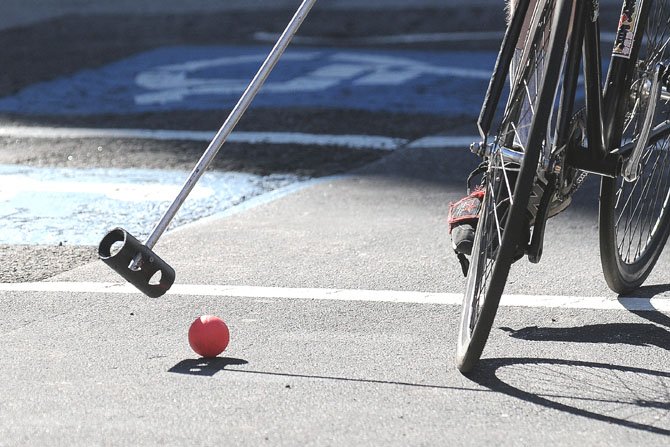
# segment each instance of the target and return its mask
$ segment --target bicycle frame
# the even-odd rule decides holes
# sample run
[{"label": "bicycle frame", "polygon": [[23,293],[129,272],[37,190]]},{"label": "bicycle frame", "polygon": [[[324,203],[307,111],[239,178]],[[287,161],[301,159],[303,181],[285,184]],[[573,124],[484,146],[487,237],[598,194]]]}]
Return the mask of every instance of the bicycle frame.
[{"label": "bicycle frame", "polygon": [[[473,144],[471,149],[483,158],[481,184],[485,189],[472,247],[457,342],[456,365],[466,375],[480,358],[490,333],[513,264],[526,254],[531,264],[541,261],[546,220],[567,208],[587,171],[601,175],[599,226],[601,262],[606,281],[614,292],[624,294],[636,289],[647,279],[670,235],[670,73],[664,70],[670,58],[668,13],[670,5],[649,0],[624,0],[609,69],[603,83],[598,0],[520,0],[512,5],[515,9],[506,33],[478,122],[483,142]],[[499,128],[492,129],[493,118],[499,111],[505,105]],[[502,95],[509,73],[510,95]],[[505,104],[498,104],[503,96],[509,97]]]},{"label": "bicycle frame", "polygon": [[[623,0],[622,17],[618,25],[617,40],[604,87],[602,82],[599,7],[599,0],[574,0],[571,27],[568,38],[563,79],[553,147],[567,147],[565,163],[577,169],[604,176],[615,177],[621,174],[623,165],[633,148],[632,142],[620,148],[622,130],[619,126],[628,103],[620,92],[629,88],[641,42],[641,35],[644,31],[643,27],[637,27],[637,23],[646,23],[650,1],[640,0]],[[517,42],[520,38],[528,10],[539,2],[547,0],[518,0],[511,22],[506,31],[478,121],[478,125],[482,140],[479,147],[473,146],[473,151],[481,154],[486,147],[496,109],[504,88]],[[575,111],[575,99],[578,86],[578,79],[583,64],[587,146],[569,144],[571,121]],[[667,130],[665,126],[649,135],[650,140]]]}]

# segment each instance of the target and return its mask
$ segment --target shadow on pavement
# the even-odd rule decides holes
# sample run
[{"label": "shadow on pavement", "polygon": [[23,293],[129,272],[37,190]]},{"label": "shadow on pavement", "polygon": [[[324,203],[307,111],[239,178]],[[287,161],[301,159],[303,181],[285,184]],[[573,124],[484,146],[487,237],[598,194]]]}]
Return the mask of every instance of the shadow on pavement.
[{"label": "shadow on pavement", "polygon": [[670,284],[659,284],[655,285],[644,286],[640,287],[629,294],[620,295],[619,298],[631,297],[644,298],[653,298],[666,292],[670,291]]},{"label": "shadow on pavement", "polygon": [[168,372],[190,375],[201,376],[211,376],[231,365],[244,365],[249,363],[246,360],[226,357],[216,357],[214,358],[187,359],[180,362],[168,370]]},{"label": "shadow on pavement", "polygon": [[512,397],[548,408],[633,429],[664,435],[670,435],[670,420],[667,415],[670,410],[670,372],[592,362],[539,358],[482,359],[474,372],[468,377],[475,382],[493,391],[503,393]]},{"label": "shadow on pavement", "polygon": [[[307,379],[348,382],[355,383],[383,385],[423,388],[445,390],[469,391],[476,392],[490,392],[489,390],[477,388],[472,388],[431,384],[398,381],[357,378],[344,377],[340,376],[331,376],[315,374],[304,374],[280,372],[225,368],[226,371],[239,373],[299,379]],[[188,360],[176,365],[178,366],[185,362],[192,362]],[[179,371],[173,371],[174,367],[169,372],[181,372]],[[215,371],[223,370],[224,366]],[[204,375],[200,373],[193,373],[197,375]],[[286,388],[290,388],[289,384]],[[245,362],[240,364],[247,364]]]},{"label": "shadow on pavement", "polygon": [[622,344],[636,346],[656,346],[670,351],[670,331],[651,323],[610,323],[608,324],[595,324],[576,327],[545,327],[531,326],[517,330],[507,327],[500,328],[512,337],[529,341],[554,341],[559,342],[584,343]]},{"label": "shadow on pavement", "polygon": [[[630,312],[655,324],[666,327],[670,330],[670,316],[660,312],[652,311],[642,311],[629,309]],[[637,297],[650,299],[670,291],[670,284],[660,284],[662,285],[645,286],[641,287],[632,293],[631,295]],[[665,348],[670,350],[670,341],[665,347]],[[622,295],[618,298],[624,298],[626,295]],[[624,299],[619,301],[623,303]],[[654,307],[652,303],[650,307]]]}]

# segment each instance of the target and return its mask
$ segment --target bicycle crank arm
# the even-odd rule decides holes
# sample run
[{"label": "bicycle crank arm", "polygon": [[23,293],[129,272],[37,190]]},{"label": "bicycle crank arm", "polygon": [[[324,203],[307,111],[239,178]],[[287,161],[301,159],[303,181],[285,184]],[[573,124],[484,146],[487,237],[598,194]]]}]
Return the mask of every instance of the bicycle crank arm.
[{"label": "bicycle crank arm", "polygon": [[152,298],[156,298],[165,294],[173,284],[175,279],[175,270],[149,248],[122,228],[114,228],[100,242],[98,252],[100,259],[143,293]]},{"label": "bicycle crank arm", "polygon": [[647,106],[640,134],[631,154],[624,164],[622,174],[624,179],[630,183],[638,179],[640,167],[639,164],[644,150],[647,146],[649,142],[649,138],[657,104],[661,98],[662,86],[662,79],[665,69],[662,64],[658,64],[648,91]]},{"label": "bicycle crank arm", "polygon": [[549,206],[553,195],[556,190],[556,182],[555,175],[552,174],[547,177],[548,183],[543,192],[535,217],[535,222],[533,226],[533,230],[531,240],[527,250],[528,258],[531,263],[539,263],[543,253],[543,244],[545,231],[549,213]]}]

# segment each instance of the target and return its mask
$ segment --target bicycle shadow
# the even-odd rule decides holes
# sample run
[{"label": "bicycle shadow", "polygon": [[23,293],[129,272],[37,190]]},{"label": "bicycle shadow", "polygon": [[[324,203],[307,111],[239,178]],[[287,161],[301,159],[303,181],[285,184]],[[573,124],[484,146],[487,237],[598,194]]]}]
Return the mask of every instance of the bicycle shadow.
[{"label": "bicycle shadow", "polygon": [[[592,324],[579,327],[548,327],[530,326],[516,330],[508,327],[499,328],[514,338],[530,341],[548,341],[609,344],[623,344],[635,346],[656,346],[670,351],[670,317],[664,313],[656,311],[651,299],[670,290],[670,284],[641,287],[631,294],[618,296],[619,303],[631,313],[650,322],[651,323],[614,323]],[[635,303],[629,298],[635,298]]]},{"label": "bicycle shadow", "polygon": [[[670,421],[667,416],[670,409],[670,372],[590,362],[536,358],[513,358],[509,359],[483,359],[474,373],[469,377],[476,382],[494,391],[501,392],[520,399],[569,413],[644,431],[666,435],[670,435]],[[514,338],[530,341],[550,341],[576,343],[621,344],[635,346],[653,346],[670,351],[670,316],[654,310],[651,299],[669,290],[670,285],[642,287],[630,296],[619,296],[619,302],[630,312],[645,319],[650,323],[617,323],[591,324],[578,327],[547,327],[529,326],[517,330],[507,327],[500,328]],[[631,296],[642,299],[633,304],[630,300]]]},{"label": "bicycle shadow", "polygon": [[[636,290],[632,293],[627,295],[620,295],[618,298],[620,303],[630,312],[653,323],[670,328],[670,315],[655,311],[651,299],[670,291],[670,284],[663,284],[661,285],[643,286]],[[625,298],[634,297],[648,300],[645,307],[650,310],[642,310],[631,308]]]},{"label": "bicycle shadow", "polygon": [[670,421],[667,416],[670,409],[670,372],[659,371],[641,368],[581,361],[540,358],[490,358],[481,360],[474,372],[468,375],[469,379],[488,389],[531,403],[579,416],[661,435],[670,435]]},{"label": "bicycle shadow", "polygon": [[[499,328],[508,333],[511,337],[528,341],[550,341],[577,343],[622,344],[634,346],[656,346],[670,351],[670,331],[656,324],[648,323],[605,323],[603,324],[592,324],[579,327],[546,327],[530,326],[516,330],[508,327]],[[668,319],[668,327],[670,327],[670,318],[660,313],[658,319],[664,318]],[[650,312],[641,312],[646,314]]]},{"label": "bicycle shadow", "polygon": [[635,297],[640,298],[646,298],[650,299],[663,294],[670,291],[670,284],[658,284],[656,285],[642,286],[637,289],[629,294],[625,294],[619,295],[618,299],[619,298]]}]

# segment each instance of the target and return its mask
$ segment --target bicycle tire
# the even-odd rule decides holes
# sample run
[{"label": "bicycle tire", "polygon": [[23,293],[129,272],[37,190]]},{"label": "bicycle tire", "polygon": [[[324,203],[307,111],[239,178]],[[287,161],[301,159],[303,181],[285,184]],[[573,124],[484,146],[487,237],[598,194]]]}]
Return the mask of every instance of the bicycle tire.
[{"label": "bicycle tire", "polygon": [[[641,286],[652,271],[670,235],[670,130],[655,135],[645,148],[640,162],[638,179],[630,183],[621,177],[615,179],[603,177],[600,190],[599,231],[601,261],[604,277],[610,289],[619,294],[627,294]],[[643,118],[645,111],[643,89],[646,81],[655,71],[657,63],[664,62],[667,68],[669,62],[670,52],[667,48],[667,38],[670,33],[670,25],[667,19],[670,15],[670,6],[666,0],[653,2],[650,7],[644,32],[641,36],[640,49],[635,71],[628,88],[619,90],[630,96],[627,114],[621,118],[622,137],[621,144],[636,140],[643,131]],[[651,127],[659,125],[670,117],[670,103],[660,100]]]},{"label": "bicycle tire", "polygon": [[[489,167],[484,177],[485,193],[475,236],[462,306],[456,353],[456,366],[464,375],[471,371],[481,356],[491,330],[512,263],[525,249],[527,242],[521,239],[529,225],[528,214],[528,203],[535,181],[541,149],[554,106],[555,96],[562,65],[572,2],[565,0],[549,0],[538,7],[533,13],[538,25],[532,29],[524,44],[524,58],[526,63],[519,66],[514,86],[509,96],[501,124],[491,152],[487,159]],[[510,142],[521,147],[523,157],[517,168],[503,159],[502,152],[503,147],[510,147]],[[524,122],[527,127],[527,133],[515,125]],[[527,113],[532,113],[532,120],[523,119]],[[535,91],[535,104],[530,93],[531,89]],[[534,79],[534,89],[529,88]]]}]

